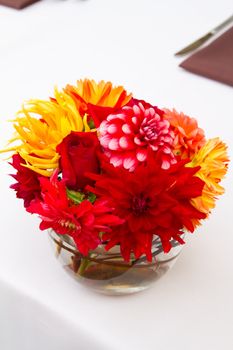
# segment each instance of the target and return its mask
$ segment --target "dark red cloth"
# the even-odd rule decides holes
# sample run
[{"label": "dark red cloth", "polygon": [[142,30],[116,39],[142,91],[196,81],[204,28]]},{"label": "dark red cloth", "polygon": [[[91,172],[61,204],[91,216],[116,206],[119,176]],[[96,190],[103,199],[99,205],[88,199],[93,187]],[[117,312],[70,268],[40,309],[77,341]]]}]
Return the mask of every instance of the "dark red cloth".
[{"label": "dark red cloth", "polygon": [[21,9],[34,3],[40,0],[0,0],[0,5],[4,5],[10,7],[12,7],[16,9]]},{"label": "dark red cloth", "polygon": [[233,86],[233,27],[232,27],[208,45],[198,51],[189,57],[179,65],[183,68],[193,73],[204,76],[211,79]]}]

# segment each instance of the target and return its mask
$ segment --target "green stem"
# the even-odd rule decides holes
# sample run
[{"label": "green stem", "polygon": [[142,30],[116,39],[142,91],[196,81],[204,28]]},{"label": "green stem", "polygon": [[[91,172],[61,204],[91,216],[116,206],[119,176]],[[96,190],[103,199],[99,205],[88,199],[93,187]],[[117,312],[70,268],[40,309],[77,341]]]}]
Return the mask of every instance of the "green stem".
[{"label": "green stem", "polygon": [[79,268],[77,273],[82,276],[89,265],[90,263],[90,261],[88,257],[84,257],[86,258],[82,258],[81,261]]}]

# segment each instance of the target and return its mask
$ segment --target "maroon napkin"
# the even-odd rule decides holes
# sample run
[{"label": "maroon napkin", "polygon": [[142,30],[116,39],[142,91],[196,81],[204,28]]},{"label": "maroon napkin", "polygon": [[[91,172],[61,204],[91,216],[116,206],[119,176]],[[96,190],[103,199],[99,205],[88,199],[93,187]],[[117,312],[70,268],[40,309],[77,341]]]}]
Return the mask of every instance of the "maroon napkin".
[{"label": "maroon napkin", "polygon": [[21,9],[34,3],[40,0],[0,0],[0,5],[3,5],[11,7],[18,9]]},{"label": "maroon napkin", "polygon": [[193,73],[204,76],[211,79],[233,86],[233,27],[232,27],[207,46],[201,49],[192,55],[180,64],[181,67]]}]

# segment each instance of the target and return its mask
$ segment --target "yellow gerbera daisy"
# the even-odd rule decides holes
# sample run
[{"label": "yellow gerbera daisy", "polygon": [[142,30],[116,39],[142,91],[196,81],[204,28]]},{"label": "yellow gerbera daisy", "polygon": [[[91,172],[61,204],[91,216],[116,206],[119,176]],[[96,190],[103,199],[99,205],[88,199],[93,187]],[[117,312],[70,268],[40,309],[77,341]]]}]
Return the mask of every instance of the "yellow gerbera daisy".
[{"label": "yellow gerbera daisy", "polygon": [[207,141],[203,147],[196,153],[192,160],[187,166],[193,167],[197,166],[201,166],[200,170],[196,174],[199,178],[205,182],[205,185],[201,197],[198,197],[192,200],[192,204],[199,210],[209,215],[211,209],[215,207],[216,196],[220,195],[224,193],[224,189],[219,183],[227,172],[227,164],[229,160],[227,154],[227,146],[218,138],[214,138]]},{"label": "yellow gerbera daisy", "polygon": [[82,109],[86,110],[84,105],[89,103],[97,106],[104,107],[120,108],[129,102],[131,98],[131,94],[127,94],[127,93],[123,86],[113,87],[112,83],[110,82],[101,81],[97,83],[93,80],[86,79],[82,80],[78,80],[76,86],[68,85],[65,89],[66,92],[70,94],[78,100],[82,102]]},{"label": "yellow gerbera daisy", "polygon": [[75,102],[71,97],[71,96],[63,91],[61,93],[55,88],[55,98],[48,101],[40,100],[31,100],[24,105],[14,121],[14,127],[16,131],[14,138],[9,142],[11,143],[16,141],[18,143],[5,151],[13,151],[18,152],[25,161],[28,168],[44,176],[50,176],[54,170],[58,167],[59,156],[56,151],[57,145],[72,131],[90,131],[90,128],[87,123],[86,116],[81,117]]}]

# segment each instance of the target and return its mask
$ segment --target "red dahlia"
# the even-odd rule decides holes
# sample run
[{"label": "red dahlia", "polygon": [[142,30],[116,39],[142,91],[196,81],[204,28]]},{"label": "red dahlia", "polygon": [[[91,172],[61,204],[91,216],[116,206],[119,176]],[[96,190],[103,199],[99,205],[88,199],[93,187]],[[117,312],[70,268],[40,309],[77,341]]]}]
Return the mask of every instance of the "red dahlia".
[{"label": "red dahlia", "polygon": [[27,210],[29,212],[39,214],[42,221],[40,225],[40,230],[52,229],[59,234],[66,234],[72,237],[82,255],[87,255],[90,249],[95,249],[100,242],[99,233],[110,231],[112,226],[121,224],[123,220],[112,214],[112,210],[104,199],[98,200],[93,204],[88,200],[85,200],[76,206],[67,196],[64,180],[58,181],[56,172],[50,179],[46,178],[41,178],[42,200],[33,200]]},{"label": "red dahlia", "polygon": [[153,153],[149,153],[147,162],[137,167],[134,172],[130,172],[125,169],[106,164],[103,165],[104,173],[100,175],[93,175],[92,178],[96,180],[95,188],[88,188],[102,198],[109,200],[117,216],[125,219],[125,223],[119,227],[105,234],[103,238],[108,241],[107,250],[119,243],[121,247],[121,252],[125,260],[129,260],[132,251],[137,259],[143,254],[146,254],[148,260],[151,260],[151,249],[153,236],[156,235],[160,237],[165,252],[169,251],[171,247],[170,240],[174,239],[182,243],[181,234],[183,233],[182,229],[185,228],[192,232],[194,229],[192,222],[193,218],[203,219],[207,216],[200,212],[190,204],[190,199],[201,195],[204,184],[205,183],[194,175],[200,168],[185,168],[186,161],[180,161],[176,164],[171,166],[169,170],[165,170],[161,169],[158,160],[154,158]]}]

